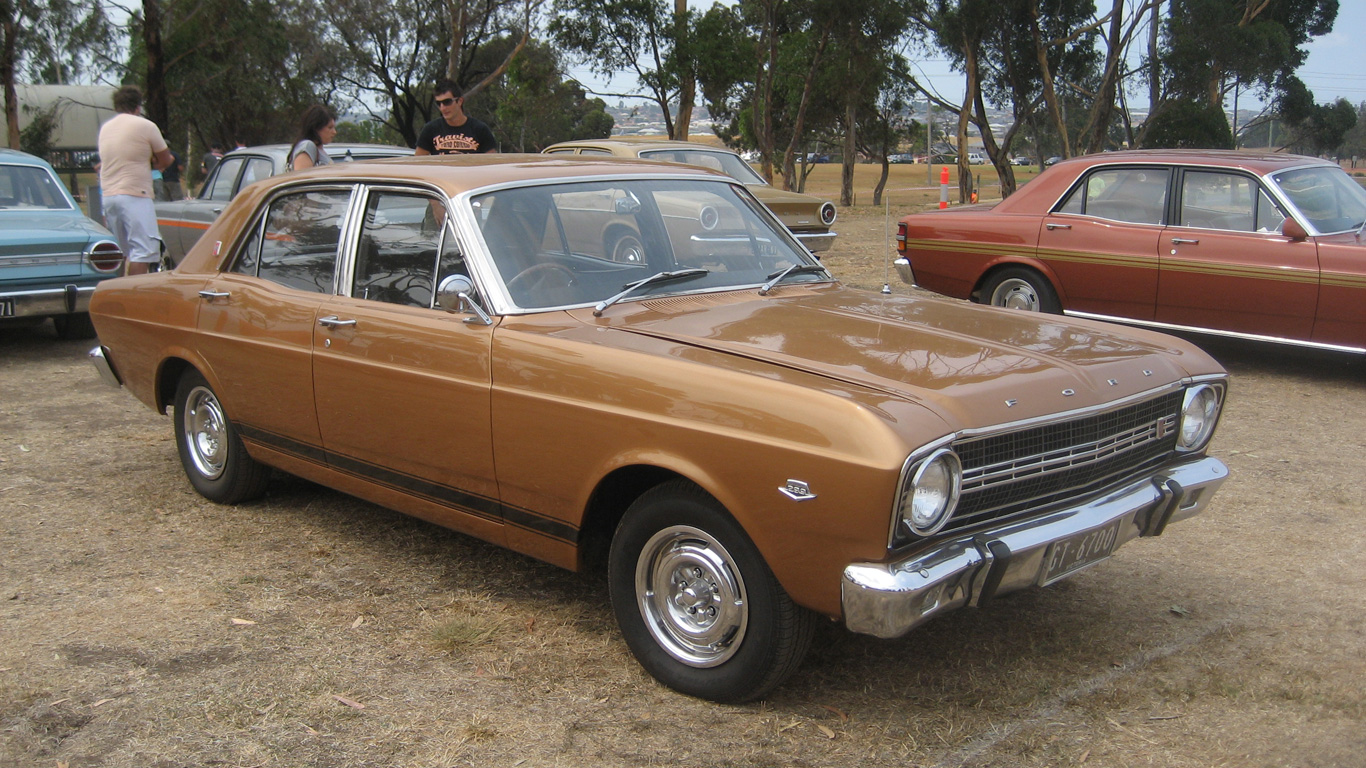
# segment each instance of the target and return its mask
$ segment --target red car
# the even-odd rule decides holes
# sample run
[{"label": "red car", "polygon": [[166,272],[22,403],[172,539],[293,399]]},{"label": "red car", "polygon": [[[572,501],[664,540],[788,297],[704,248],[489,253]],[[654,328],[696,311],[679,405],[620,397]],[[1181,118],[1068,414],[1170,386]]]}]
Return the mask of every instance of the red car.
[{"label": "red car", "polygon": [[1195,331],[1366,353],[1366,190],[1334,163],[1302,156],[1199,150],[1153,150],[1096,154],[1061,162],[995,207],[954,209],[908,215],[898,225],[896,265],[902,280],[942,294],[998,306],[1121,321],[1171,330]]}]

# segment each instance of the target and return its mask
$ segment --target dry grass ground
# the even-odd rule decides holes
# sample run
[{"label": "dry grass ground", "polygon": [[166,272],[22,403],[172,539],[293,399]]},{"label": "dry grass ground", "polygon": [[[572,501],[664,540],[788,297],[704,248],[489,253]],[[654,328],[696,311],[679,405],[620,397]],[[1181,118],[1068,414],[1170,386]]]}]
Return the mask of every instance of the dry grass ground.
[{"label": "dry grass ground", "polygon": [[[657,685],[636,666],[615,631],[604,585],[297,480],[278,478],[267,499],[233,508],[210,504],[192,492],[178,465],[168,420],[100,383],[83,358],[89,344],[60,342],[46,328],[0,329],[0,767],[383,766],[812,766],[1292,766],[1366,766],[1366,525],[1363,454],[1366,445],[1366,360],[1219,341],[1207,344],[1234,374],[1231,400],[1214,447],[1234,473],[1207,514],[1122,549],[1113,559],[1054,587],[943,617],[899,640],[882,641],[826,626],[803,668],[767,702],[723,707],[682,697]],[[884,211],[870,207],[841,210],[841,240],[826,261],[851,283],[880,289],[889,252]]]}]

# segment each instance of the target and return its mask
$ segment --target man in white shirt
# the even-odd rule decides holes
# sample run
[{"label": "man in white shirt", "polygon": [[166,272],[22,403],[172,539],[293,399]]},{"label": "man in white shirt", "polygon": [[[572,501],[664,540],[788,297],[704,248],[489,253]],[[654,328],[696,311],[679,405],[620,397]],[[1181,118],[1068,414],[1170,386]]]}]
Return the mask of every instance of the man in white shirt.
[{"label": "man in white shirt", "polygon": [[142,93],[136,86],[126,85],[114,93],[113,104],[117,114],[101,127],[98,139],[100,162],[100,184],[106,226],[113,232],[127,259],[127,275],[147,273],[152,265],[159,262],[161,242],[153,200],[152,169],[162,170],[172,162],[171,153],[157,126],[141,116]]}]

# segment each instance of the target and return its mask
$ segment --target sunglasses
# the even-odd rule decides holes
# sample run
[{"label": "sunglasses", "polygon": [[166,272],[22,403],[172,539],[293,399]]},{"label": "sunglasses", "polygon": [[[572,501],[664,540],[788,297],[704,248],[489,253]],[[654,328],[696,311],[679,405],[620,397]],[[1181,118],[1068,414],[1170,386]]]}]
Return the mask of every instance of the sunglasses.
[{"label": "sunglasses", "polygon": [[451,98],[441,99],[436,99],[435,102],[437,105],[445,107],[454,104],[457,99],[455,96]]}]

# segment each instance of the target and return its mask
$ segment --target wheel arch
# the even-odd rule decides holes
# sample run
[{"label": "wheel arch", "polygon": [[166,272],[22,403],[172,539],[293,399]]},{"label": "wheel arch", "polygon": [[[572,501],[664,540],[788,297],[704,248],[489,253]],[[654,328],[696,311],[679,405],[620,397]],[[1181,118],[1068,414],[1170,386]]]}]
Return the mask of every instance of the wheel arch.
[{"label": "wheel arch", "polygon": [[589,496],[580,527],[577,570],[604,573],[612,538],[620,521],[631,504],[650,489],[675,479],[683,479],[698,485],[695,481],[672,469],[650,464],[634,464],[616,468],[600,479]]},{"label": "wheel arch", "polygon": [[1056,274],[1047,263],[1035,258],[1016,256],[1007,256],[994,260],[982,271],[970,292],[971,301],[981,304],[985,303],[982,293],[984,289],[1001,271],[1011,268],[1023,268],[1036,272],[1051,286],[1060,303],[1066,305],[1067,297]]}]

